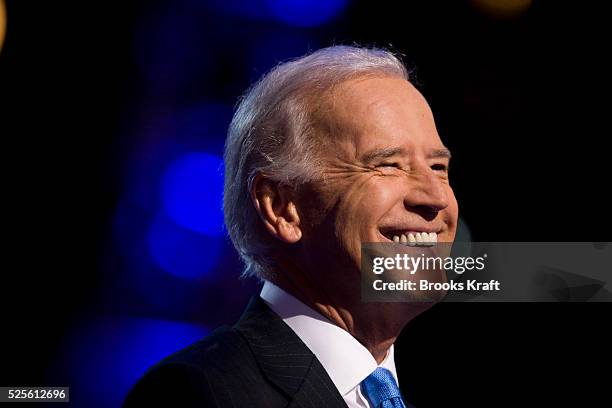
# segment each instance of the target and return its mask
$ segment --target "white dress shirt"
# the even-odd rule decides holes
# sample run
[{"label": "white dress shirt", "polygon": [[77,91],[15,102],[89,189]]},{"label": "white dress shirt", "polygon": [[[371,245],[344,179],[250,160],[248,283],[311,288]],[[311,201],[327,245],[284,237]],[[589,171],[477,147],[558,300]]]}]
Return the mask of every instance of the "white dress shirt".
[{"label": "white dress shirt", "polygon": [[379,366],[389,370],[397,382],[397,374],[394,359],[393,345],[389,349],[383,362],[379,365],[367,349],[345,330],[339,327],[271,282],[265,281],[260,296],[268,305],[296,334],[313,353],[322,365],[342,397],[350,408],[370,408],[370,404],[361,392],[360,383]]}]

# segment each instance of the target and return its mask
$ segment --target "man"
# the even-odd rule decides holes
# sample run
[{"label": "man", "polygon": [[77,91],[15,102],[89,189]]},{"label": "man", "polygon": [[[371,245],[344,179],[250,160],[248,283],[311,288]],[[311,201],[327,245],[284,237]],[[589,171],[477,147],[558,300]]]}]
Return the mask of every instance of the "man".
[{"label": "man", "polygon": [[265,281],[260,297],[254,298],[238,323],[233,328],[221,328],[203,340],[167,358],[149,371],[128,396],[126,407],[160,404],[171,406],[240,407],[401,407],[410,405],[398,390],[392,345],[406,323],[431,306],[432,302],[363,303],[360,294],[361,243],[426,240],[453,242],[459,210],[448,177],[450,155],[437,134],[432,114],[423,96],[409,83],[406,69],[398,59],[387,51],[341,46],[327,48],[276,67],[249,90],[238,107],[229,130],[225,153],[226,177],[224,203],[225,221],[233,242],[246,265],[245,274]]}]

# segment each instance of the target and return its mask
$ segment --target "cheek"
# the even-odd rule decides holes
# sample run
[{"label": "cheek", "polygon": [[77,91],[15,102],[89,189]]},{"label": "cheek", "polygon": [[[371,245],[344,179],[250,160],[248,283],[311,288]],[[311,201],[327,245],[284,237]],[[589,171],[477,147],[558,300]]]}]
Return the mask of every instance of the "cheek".
[{"label": "cheek", "polygon": [[367,191],[365,191],[359,204],[359,208],[363,213],[364,218],[367,217],[372,218],[375,222],[387,212],[392,209],[397,202],[401,200],[401,186],[396,186],[397,182],[393,182],[395,180],[374,178],[369,184]]},{"label": "cheek", "polygon": [[453,235],[456,229],[458,221],[458,215],[459,211],[458,204],[457,200],[451,187],[449,185],[448,192],[448,201],[449,205],[445,210],[447,221],[447,223],[453,232]]},{"label": "cheek", "polygon": [[350,187],[343,197],[343,211],[344,216],[339,219],[338,227],[350,231],[354,236],[356,231],[359,231],[359,235],[364,239],[371,234],[372,227],[377,225],[380,219],[394,207],[398,200],[401,200],[401,185],[395,180],[388,178],[384,179],[380,177],[371,176],[366,180]]}]

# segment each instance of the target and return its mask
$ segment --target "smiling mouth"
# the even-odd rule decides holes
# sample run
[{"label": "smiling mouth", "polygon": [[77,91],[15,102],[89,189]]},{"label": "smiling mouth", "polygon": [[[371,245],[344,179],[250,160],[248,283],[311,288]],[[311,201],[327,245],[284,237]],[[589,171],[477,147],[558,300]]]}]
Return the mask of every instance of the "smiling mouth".
[{"label": "smiling mouth", "polygon": [[394,231],[390,232],[384,233],[382,235],[389,240],[402,245],[411,246],[433,246],[437,244],[438,240],[438,235],[436,232],[414,231]]}]

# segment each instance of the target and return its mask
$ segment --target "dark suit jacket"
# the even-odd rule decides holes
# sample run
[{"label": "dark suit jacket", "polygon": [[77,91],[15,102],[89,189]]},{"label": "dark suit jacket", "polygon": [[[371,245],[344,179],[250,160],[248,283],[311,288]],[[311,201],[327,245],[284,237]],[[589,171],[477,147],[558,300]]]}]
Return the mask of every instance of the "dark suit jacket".
[{"label": "dark suit jacket", "polygon": [[348,407],[319,361],[292,330],[258,297],[254,297],[241,318],[233,328],[225,327],[218,329],[204,339],[170,356],[151,368],[133,388],[124,403],[124,408],[163,406],[174,407],[217,407],[221,408],[240,407],[287,407],[336,408]]}]

